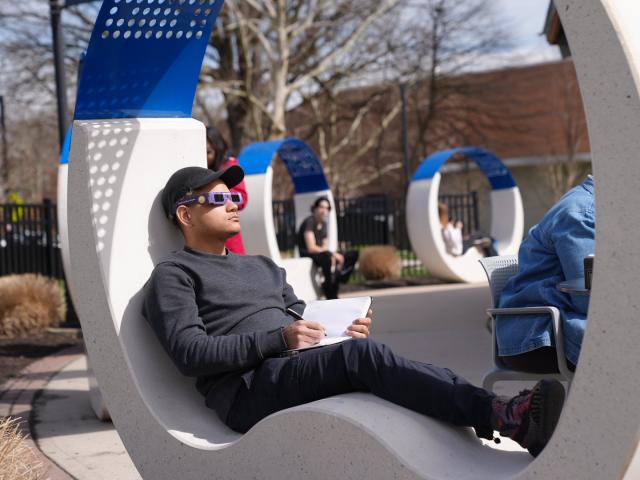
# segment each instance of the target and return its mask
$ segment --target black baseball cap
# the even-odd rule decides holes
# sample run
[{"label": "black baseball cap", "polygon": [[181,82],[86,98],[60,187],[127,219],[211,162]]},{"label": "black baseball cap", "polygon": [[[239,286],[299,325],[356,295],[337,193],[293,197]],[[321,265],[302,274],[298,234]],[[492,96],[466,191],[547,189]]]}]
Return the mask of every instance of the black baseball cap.
[{"label": "black baseball cap", "polygon": [[174,216],[176,208],[176,203],[186,195],[218,179],[222,180],[228,188],[232,188],[241,182],[244,177],[244,171],[239,165],[233,165],[223,170],[215,171],[201,167],[185,167],[175,172],[169,179],[162,192],[161,199],[165,213],[170,219]]}]

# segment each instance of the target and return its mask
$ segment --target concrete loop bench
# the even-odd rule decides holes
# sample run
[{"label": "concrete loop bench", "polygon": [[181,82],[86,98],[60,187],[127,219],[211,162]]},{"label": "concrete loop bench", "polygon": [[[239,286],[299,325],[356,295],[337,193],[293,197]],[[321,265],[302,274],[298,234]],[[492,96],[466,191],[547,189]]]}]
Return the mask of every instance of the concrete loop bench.
[{"label": "concrete loop bench", "polygon": [[412,178],[407,194],[406,211],[408,232],[412,247],[429,272],[437,277],[453,281],[472,282],[485,282],[486,278],[478,262],[482,256],[476,248],[469,248],[463,255],[454,256],[446,252],[437,207],[441,175],[439,171],[445,162],[454,156],[460,154],[474,161],[487,178],[491,186],[491,224],[490,235],[495,240],[498,253],[502,255],[517,253],[523,233],[524,217],[522,202],[519,190],[508,169],[494,154],[477,147],[461,147],[434,153],[423,161]]},{"label": "concrete loop bench", "polygon": [[[362,393],[331,398],[274,414],[242,436],[228,430],[204,404],[190,380],[178,374],[141,316],[140,292],[154,264],[169,250],[181,247],[179,235],[162,214],[158,193],[171,173],[182,166],[204,164],[205,150],[203,125],[181,114],[170,118],[103,119],[96,110],[77,109],[70,155],[68,211],[71,272],[74,294],[91,362],[118,432],[143,478],[416,478],[429,479],[458,478],[639,478],[640,458],[636,455],[640,426],[637,410],[640,387],[634,376],[640,364],[637,281],[640,264],[635,238],[640,228],[638,179],[640,170],[637,154],[640,149],[640,38],[636,24],[640,14],[638,3],[620,0],[556,0],[574,54],[589,121],[597,190],[598,243],[588,328],[579,365],[565,409],[553,439],[539,457],[533,461],[524,453],[500,452],[481,445],[469,430],[450,427]],[[108,11],[131,7],[115,0],[105,0],[98,21],[103,26]],[[163,80],[182,77],[165,74],[145,100],[152,106]],[[121,108],[119,116],[144,117]],[[89,50],[85,72],[94,63]],[[167,46],[162,52],[165,58],[173,54]],[[189,53],[182,45],[176,55]],[[186,76],[184,65],[177,64],[178,70]],[[199,44],[201,56],[206,44]],[[79,95],[79,105],[87,100]]]}]

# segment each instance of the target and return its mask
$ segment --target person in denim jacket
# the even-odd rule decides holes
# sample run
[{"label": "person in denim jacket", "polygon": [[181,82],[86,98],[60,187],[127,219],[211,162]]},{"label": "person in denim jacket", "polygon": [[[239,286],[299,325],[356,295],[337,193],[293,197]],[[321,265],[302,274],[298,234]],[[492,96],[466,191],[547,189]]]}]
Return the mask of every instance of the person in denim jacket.
[{"label": "person in denim jacket", "polygon": [[[560,311],[564,338],[564,346],[569,368],[575,370],[586,325],[589,296],[570,295],[557,290],[557,284],[563,281],[584,276],[583,258],[595,251],[595,223],[596,215],[593,177],[589,175],[585,181],[565,194],[529,232],[519,249],[519,272],[508,281],[501,295],[499,307],[504,308],[549,305],[557,307]],[[498,353],[506,365],[514,369],[539,373],[557,372],[557,363],[553,342],[552,324],[549,315],[498,315],[497,320],[497,334]]]}]

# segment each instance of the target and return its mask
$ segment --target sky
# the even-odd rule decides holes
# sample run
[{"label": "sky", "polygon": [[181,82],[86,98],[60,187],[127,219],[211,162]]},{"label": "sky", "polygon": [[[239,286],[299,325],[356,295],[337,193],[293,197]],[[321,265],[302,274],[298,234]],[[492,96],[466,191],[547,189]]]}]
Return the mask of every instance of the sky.
[{"label": "sky", "polygon": [[496,12],[504,18],[512,36],[513,47],[512,54],[517,58],[521,56],[528,59],[527,63],[556,60],[560,58],[559,48],[548,44],[542,32],[550,0],[493,0]]}]

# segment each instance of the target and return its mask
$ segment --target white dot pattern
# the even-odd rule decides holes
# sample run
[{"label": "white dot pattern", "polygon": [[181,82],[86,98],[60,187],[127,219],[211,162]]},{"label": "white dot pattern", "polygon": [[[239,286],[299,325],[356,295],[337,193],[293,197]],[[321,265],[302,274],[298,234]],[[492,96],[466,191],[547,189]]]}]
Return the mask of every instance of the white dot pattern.
[{"label": "white dot pattern", "polygon": [[126,154],[125,147],[131,143],[130,135],[133,131],[133,123],[129,121],[116,121],[90,123],[90,140],[87,145],[88,150],[86,160],[89,164],[89,185],[91,189],[92,204],[91,209],[97,238],[96,247],[98,252],[102,252],[110,243],[109,234],[112,230],[113,220],[112,201],[123,179],[122,160]]},{"label": "white dot pattern", "polygon": [[103,23],[100,36],[103,40],[138,41],[153,39],[158,40],[171,40],[190,39],[194,37],[199,40],[204,37],[204,33],[209,22],[213,21],[213,6],[216,0],[113,0],[114,5],[109,11],[109,16]]}]

